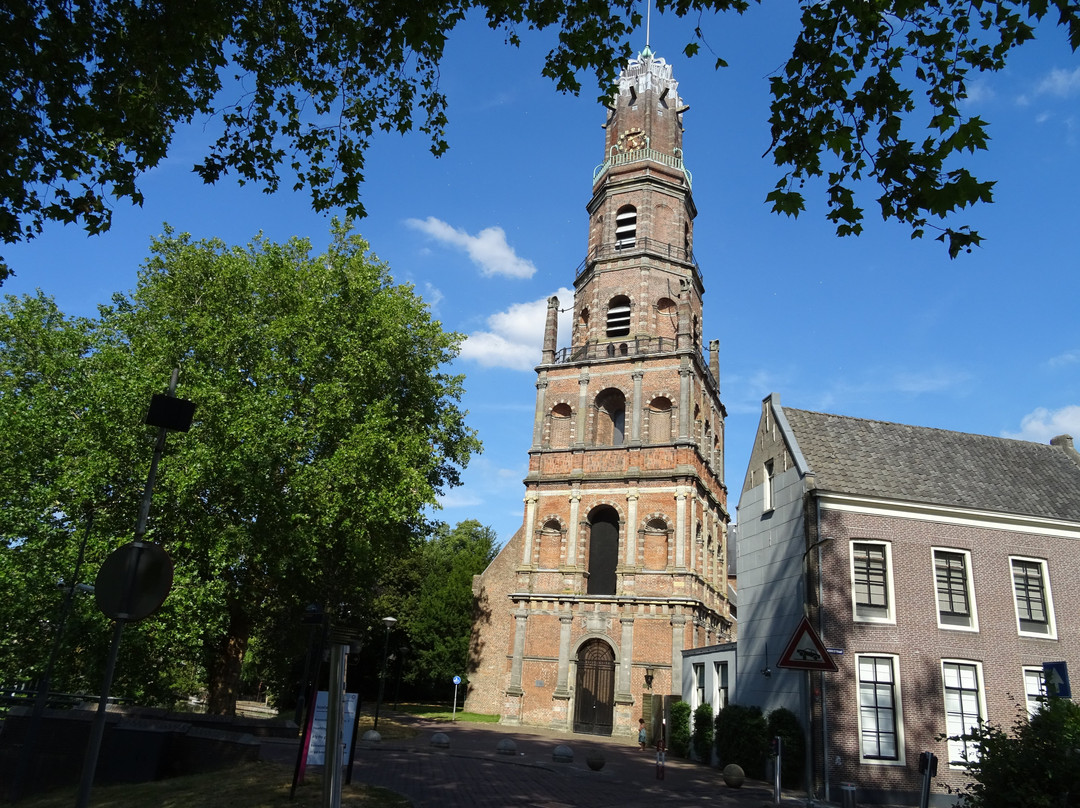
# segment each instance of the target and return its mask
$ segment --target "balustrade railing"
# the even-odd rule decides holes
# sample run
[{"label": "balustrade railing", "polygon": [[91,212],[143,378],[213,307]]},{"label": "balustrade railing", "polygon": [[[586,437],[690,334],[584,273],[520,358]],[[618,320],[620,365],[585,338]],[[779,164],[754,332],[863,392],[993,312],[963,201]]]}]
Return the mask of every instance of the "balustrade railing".
[{"label": "balustrade railing", "polygon": [[614,359],[623,357],[644,355],[675,351],[677,344],[675,338],[663,337],[639,337],[620,342],[607,342],[591,341],[577,347],[560,349],[555,356],[555,363],[562,363],[609,358]]},{"label": "balustrade railing", "polygon": [[623,239],[616,242],[598,245],[585,257],[575,270],[575,277],[579,275],[592,263],[599,260],[615,256],[642,253],[670,260],[691,263],[700,275],[700,268],[692,251],[680,246],[644,237],[639,237],[631,239]]},{"label": "balustrade railing", "polygon": [[594,169],[594,183],[605,172],[613,167],[632,164],[638,162],[649,161],[656,162],[681,171],[685,176],[688,188],[692,188],[692,174],[685,166],[681,158],[663,153],[650,148],[645,148],[626,152],[617,152],[609,156],[607,160]]}]

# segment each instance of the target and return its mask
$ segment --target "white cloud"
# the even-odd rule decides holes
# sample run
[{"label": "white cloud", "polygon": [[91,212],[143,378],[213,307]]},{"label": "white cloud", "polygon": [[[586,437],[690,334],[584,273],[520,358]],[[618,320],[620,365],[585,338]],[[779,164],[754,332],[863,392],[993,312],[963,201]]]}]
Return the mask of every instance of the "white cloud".
[{"label": "white cloud", "polygon": [[1043,95],[1051,95],[1063,98],[1067,98],[1074,94],[1080,93],[1080,66],[1070,71],[1058,68],[1053,69],[1037,84],[1036,93]]},{"label": "white cloud", "polygon": [[[477,362],[486,367],[501,367],[510,369],[531,371],[540,360],[548,298],[514,304],[504,311],[490,315],[487,319],[488,330],[475,332],[468,335],[462,347],[461,357]],[[570,335],[570,311],[560,313],[558,327],[561,345],[568,343]],[[572,309],[573,291],[562,287],[557,293],[560,300],[560,308]]]},{"label": "white cloud", "polygon": [[1002,431],[1003,437],[1046,443],[1052,438],[1062,434],[1080,436],[1080,405],[1068,405],[1060,409],[1053,411],[1043,407],[1037,408],[1022,418],[1019,432]]},{"label": "white cloud", "polygon": [[436,287],[429,282],[425,282],[423,299],[427,302],[429,306],[433,311],[437,310],[439,305],[444,298],[444,294]]},{"label": "white cloud", "polygon": [[438,497],[438,501],[439,507],[443,509],[464,508],[474,508],[484,504],[483,498],[467,492],[459,488],[450,491]]},{"label": "white cloud", "polygon": [[972,104],[982,104],[994,100],[996,95],[994,91],[986,81],[974,81],[967,85],[965,103]]},{"label": "white cloud", "polygon": [[464,251],[479,268],[484,276],[498,275],[515,278],[531,278],[537,270],[531,261],[518,257],[506,240],[505,232],[499,227],[487,227],[474,236],[433,216],[423,220],[411,218],[405,221],[406,225],[423,233],[441,243]]},{"label": "white cloud", "polygon": [[1072,349],[1051,358],[1047,361],[1047,365],[1052,368],[1062,367],[1080,362],[1080,349]]}]

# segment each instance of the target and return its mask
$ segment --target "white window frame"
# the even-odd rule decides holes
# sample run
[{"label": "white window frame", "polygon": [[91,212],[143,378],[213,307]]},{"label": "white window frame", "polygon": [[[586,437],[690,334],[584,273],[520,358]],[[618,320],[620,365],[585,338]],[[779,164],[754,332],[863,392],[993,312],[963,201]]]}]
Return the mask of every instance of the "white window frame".
[{"label": "white window frame", "polygon": [[[1044,702],[1039,699],[1047,698],[1047,689],[1044,669],[1040,666],[1023,666],[1023,672],[1025,698],[1029,719],[1042,709]],[[1037,681],[1037,689],[1031,686]]]},{"label": "white window frame", "polygon": [[693,708],[695,709],[700,706],[704,702],[706,694],[706,668],[704,663],[692,663],[692,667],[694,691]]},{"label": "white window frame", "polygon": [[[984,690],[985,682],[981,662],[967,659],[941,659],[941,677],[946,735],[950,736],[968,734],[972,727],[971,723],[961,731],[949,725],[949,704],[948,689],[946,685],[946,665],[963,666],[974,670],[976,679],[976,703],[977,709],[976,724],[987,721],[987,715]],[[967,742],[947,740],[948,762],[951,768],[965,768],[968,763],[977,759],[977,752],[970,752],[967,761],[963,756],[963,750],[968,749]]]},{"label": "white window frame", "polygon": [[[886,653],[862,653],[855,656],[855,702],[857,706],[859,760],[861,764],[880,766],[906,766],[906,760],[902,698],[898,655]],[[862,740],[864,730],[861,691],[862,680],[861,675],[861,663],[864,658],[885,659],[890,661],[892,681],[892,692],[893,698],[892,713],[895,731],[896,747],[896,759],[871,757],[865,755]]]},{"label": "white window frame", "polygon": [[728,665],[727,661],[714,661],[713,665],[714,679],[713,685],[714,697],[714,713],[728,706],[729,700],[728,669]]},{"label": "white window frame", "polygon": [[[895,596],[893,582],[893,564],[891,548],[891,543],[883,540],[859,538],[849,540],[849,580],[851,591],[851,602],[853,621],[861,623],[896,624]],[[856,545],[872,545],[884,548],[885,568],[885,575],[886,611],[884,615],[859,615],[859,608],[856,600],[855,551]]]},{"label": "white window frame", "polygon": [[771,512],[775,507],[775,484],[774,461],[770,459],[763,464],[763,513]]},{"label": "white window frame", "polygon": [[[944,630],[978,632],[979,628],[970,550],[952,547],[934,546],[931,550],[931,562],[934,587],[934,604],[938,627]],[[938,600],[937,563],[938,553],[950,553],[964,556],[965,587],[969,606],[969,625],[943,622]]]},{"label": "white window frame", "polygon": [[[1057,639],[1055,614],[1047,561],[1045,559],[1023,556],[1009,556],[1009,582],[1013,597],[1017,631],[1020,636],[1044,639]],[[1013,562],[1018,562],[1039,565],[1044,598],[1043,606],[1046,612],[1047,622],[1047,631],[1043,632],[1024,630],[1021,620],[1020,604],[1017,595],[1014,578]]]}]

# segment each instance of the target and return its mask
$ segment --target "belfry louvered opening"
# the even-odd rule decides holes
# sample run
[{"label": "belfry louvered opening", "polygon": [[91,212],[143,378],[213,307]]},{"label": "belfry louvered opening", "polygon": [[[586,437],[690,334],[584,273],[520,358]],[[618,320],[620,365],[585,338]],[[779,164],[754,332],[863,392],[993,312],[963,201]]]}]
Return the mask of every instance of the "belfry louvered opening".
[{"label": "belfry louvered opening", "polygon": [[637,218],[636,207],[628,205],[619,209],[616,214],[616,249],[626,249],[634,246],[636,241]]},{"label": "belfry louvered opening", "polygon": [[611,337],[618,337],[627,336],[630,332],[631,310],[629,297],[619,295],[611,299],[608,306],[606,336]]}]

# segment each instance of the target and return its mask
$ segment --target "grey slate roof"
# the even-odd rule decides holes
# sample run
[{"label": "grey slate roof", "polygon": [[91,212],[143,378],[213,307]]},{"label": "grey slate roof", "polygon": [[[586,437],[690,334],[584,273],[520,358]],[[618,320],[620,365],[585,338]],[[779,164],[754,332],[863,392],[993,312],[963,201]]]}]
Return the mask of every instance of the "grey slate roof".
[{"label": "grey slate roof", "polygon": [[1080,521],[1080,465],[1061,447],[1023,441],[820,413],[783,407],[783,412],[814,477],[819,490],[1076,521]]}]

